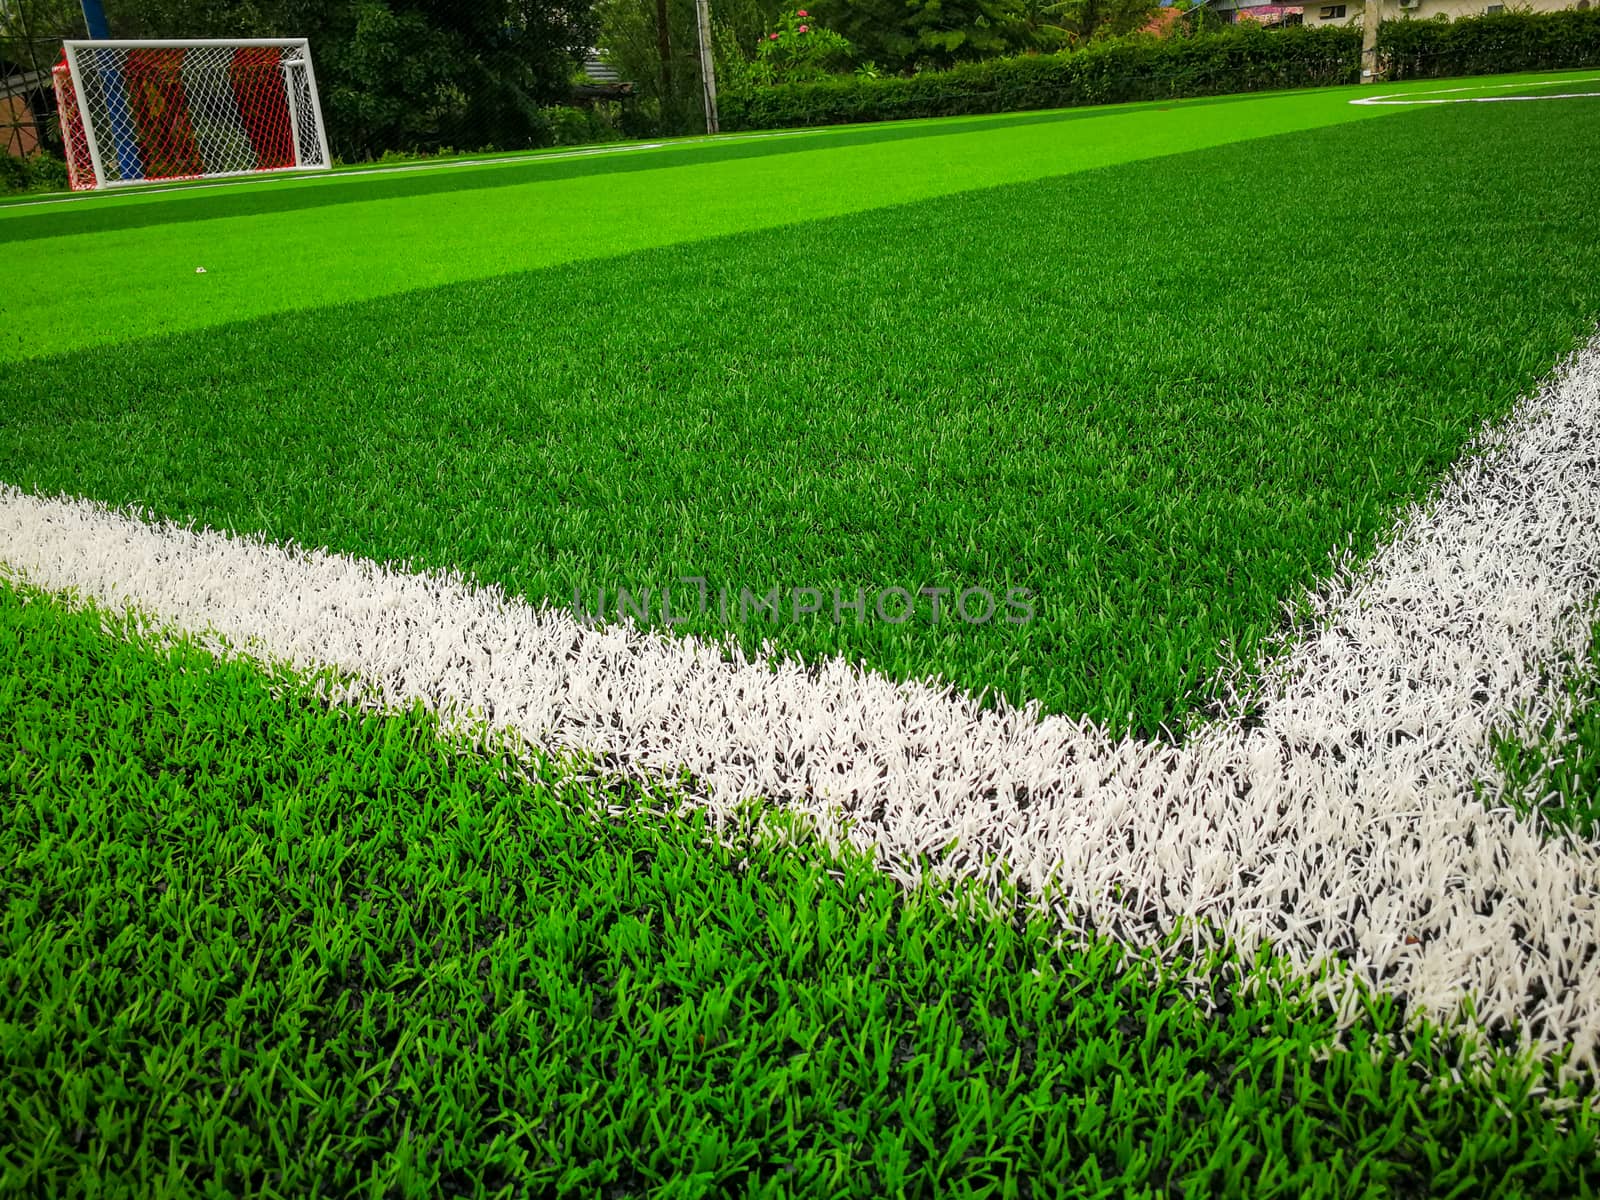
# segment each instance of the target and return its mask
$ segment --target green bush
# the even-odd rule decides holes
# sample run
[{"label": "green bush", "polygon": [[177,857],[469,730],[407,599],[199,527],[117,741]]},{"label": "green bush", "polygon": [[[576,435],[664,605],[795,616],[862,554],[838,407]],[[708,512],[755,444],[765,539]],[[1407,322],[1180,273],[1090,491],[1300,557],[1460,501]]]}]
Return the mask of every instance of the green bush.
[{"label": "green bush", "polygon": [[767,31],[757,46],[755,61],[749,65],[750,78],[769,85],[778,82],[815,82],[849,70],[855,64],[850,42],[841,35],[820,25],[806,8],[783,11],[774,29]]},{"label": "green bush", "polygon": [[1353,27],[1266,29],[1250,27],[1191,37],[1162,40],[1139,36],[1095,43],[1075,52],[988,60],[908,77],[841,77],[818,82],[751,88],[725,96],[720,108],[724,129],[757,129],[1054,108],[1358,82],[1361,30]]},{"label": "green bush", "polygon": [[[626,105],[616,101],[604,101],[590,106],[548,106],[538,110],[538,118],[528,145],[506,148],[515,150],[565,146],[578,146],[623,140],[637,135],[623,130]],[[490,144],[461,147],[443,145],[432,149],[386,150],[374,160],[381,165],[401,164],[453,157],[462,154],[498,153],[503,148]]]},{"label": "green bush", "polygon": [[66,190],[68,186],[67,167],[63,159],[47,152],[40,152],[27,157],[0,154],[0,192],[20,192]]},{"label": "green bush", "polygon": [[622,129],[622,103],[613,101],[600,103],[589,107],[565,106],[546,107],[540,110],[540,118],[546,133],[544,144],[560,146],[574,146],[622,140],[627,136]]},{"label": "green bush", "polygon": [[1390,79],[1413,79],[1600,66],[1600,7],[1584,11],[1570,10],[1548,13],[1503,12],[1450,21],[1442,16],[1431,20],[1393,20],[1382,23],[1379,33],[1379,54]]}]

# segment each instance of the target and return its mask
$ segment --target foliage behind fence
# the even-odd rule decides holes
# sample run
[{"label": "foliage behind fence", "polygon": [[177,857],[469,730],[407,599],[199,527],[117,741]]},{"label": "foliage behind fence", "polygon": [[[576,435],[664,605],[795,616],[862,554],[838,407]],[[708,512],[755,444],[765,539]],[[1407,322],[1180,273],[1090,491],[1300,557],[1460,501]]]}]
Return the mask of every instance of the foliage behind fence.
[{"label": "foliage behind fence", "polygon": [[[381,4],[294,0],[215,0],[200,10],[184,0],[106,0],[117,36],[249,36],[288,34],[311,36],[335,151],[349,160],[400,150],[562,144],[694,127],[699,114],[678,111],[643,85],[656,67],[652,4],[639,7],[638,62],[622,56],[644,99],[580,112],[565,108],[573,72],[599,27],[620,38],[621,23],[597,15],[639,0],[603,0],[597,14],[588,0],[391,0]],[[907,76],[855,75],[761,87],[728,70],[721,114],[725,129],[756,129],[1039,109],[1353,83],[1360,79],[1359,27],[1265,29],[1253,25],[1163,39],[1140,35],[1092,42],[1077,51],[995,58]],[[1380,29],[1380,62],[1392,79],[1409,79],[1600,66],[1600,8],[1539,14],[1503,13],[1455,20],[1388,20]],[[81,35],[81,15],[70,0],[11,0],[0,8],[0,56],[37,83],[32,108],[15,107],[12,133],[55,146],[47,73],[62,36]],[[771,0],[713,0],[713,12],[738,14],[740,29],[767,21]],[[0,179],[7,188],[50,185],[20,167]],[[691,73],[675,80],[668,99],[698,91]],[[723,53],[738,53],[734,26],[723,24]],[[675,55],[690,45],[686,29],[673,27]]]},{"label": "foliage behind fence", "polygon": [[1163,40],[1141,37],[1094,43],[1079,51],[991,60],[908,77],[848,78],[754,89],[723,98],[722,117],[724,128],[752,129],[1025,110],[1211,95],[1358,82],[1361,30],[1353,27],[1266,29],[1245,27],[1224,32]]},{"label": "foliage behind fence", "polygon": [[[725,129],[753,129],[1039,109],[1353,83],[1360,81],[1360,26],[1266,29],[1251,25],[1214,33],[1160,40],[1142,36],[1092,43],[1079,51],[990,60],[908,77],[848,78],[749,89],[724,97],[721,114]],[[1500,13],[1455,20],[1388,19],[1379,29],[1379,55],[1388,77],[1400,80],[1600,66],[1600,8],[1544,13]]]},{"label": "foliage behind fence", "polygon": [[1379,50],[1389,79],[1435,78],[1519,71],[1538,71],[1600,66],[1600,7],[1585,11],[1571,10],[1549,13],[1506,12],[1452,21],[1439,19],[1387,21],[1379,28]]}]

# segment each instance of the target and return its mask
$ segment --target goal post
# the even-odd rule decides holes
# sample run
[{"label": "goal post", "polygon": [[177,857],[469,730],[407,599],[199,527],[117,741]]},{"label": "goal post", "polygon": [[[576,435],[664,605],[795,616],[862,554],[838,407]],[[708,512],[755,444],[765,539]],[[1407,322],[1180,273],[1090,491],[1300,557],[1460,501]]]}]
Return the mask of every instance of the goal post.
[{"label": "goal post", "polygon": [[72,188],[79,190],[152,182],[329,168],[332,163],[307,39],[115,40],[67,41],[54,80]]}]

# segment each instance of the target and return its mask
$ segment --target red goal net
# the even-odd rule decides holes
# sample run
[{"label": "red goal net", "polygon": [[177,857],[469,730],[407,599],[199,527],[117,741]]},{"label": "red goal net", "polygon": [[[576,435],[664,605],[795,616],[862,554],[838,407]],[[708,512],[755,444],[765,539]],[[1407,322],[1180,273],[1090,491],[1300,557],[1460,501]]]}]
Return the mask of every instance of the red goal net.
[{"label": "red goal net", "polygon": [[162,180],[192,179],[330,166],[330,162],[307,42],[302,39],[231,42],[67,42],[54,78],[72,188],[85,189]]}]

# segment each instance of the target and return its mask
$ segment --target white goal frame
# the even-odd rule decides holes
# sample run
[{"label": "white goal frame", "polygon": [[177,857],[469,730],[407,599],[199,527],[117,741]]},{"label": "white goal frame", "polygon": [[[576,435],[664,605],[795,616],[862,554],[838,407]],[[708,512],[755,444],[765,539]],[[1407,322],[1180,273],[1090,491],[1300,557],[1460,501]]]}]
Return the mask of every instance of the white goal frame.
[{"label": "white goal frame", "polygon": [[[84,39],[64,40],[63,47],[88,154],[95,172],[95,189],[126,187],[195,178],[210,179],[313,170],[331,170],[332,162],[308,38],[198,38],[194,39]],[[80,65],[83,53],[96,50],[185,49],[200,47],[232,48],[269,47],[300,52],[294,58],[279,62],[284,73],[290,122],[293,162],[289,165],[212,171],[175,177],[108,178],[104,163],[100,135],[90,106],[85,75]],[[289,72],[302,70],[311,108],[315,115],[316,161],[308,161],[304,152],[302,122]]]}]

